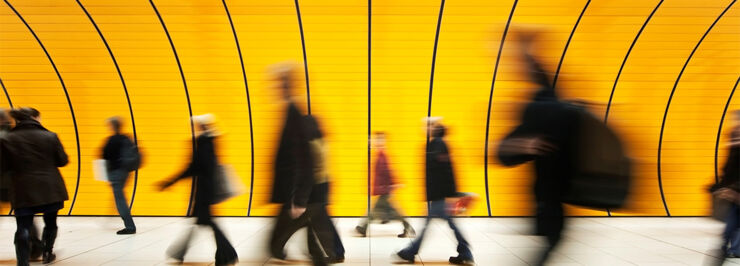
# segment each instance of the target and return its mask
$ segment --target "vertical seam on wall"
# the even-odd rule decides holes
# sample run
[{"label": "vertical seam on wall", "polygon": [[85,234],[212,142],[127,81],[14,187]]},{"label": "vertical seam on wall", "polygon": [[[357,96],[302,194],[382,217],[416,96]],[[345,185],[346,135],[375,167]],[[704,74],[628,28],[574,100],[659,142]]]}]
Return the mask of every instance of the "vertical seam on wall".
[{"label": "vertical seam on wall", "polygon": [[710,26],[705,32],[701,38],[697,43],[690,54],[682,68],[674,84],[669,97],[665,110],[662,122],[659,139],[658,154],[657,160],[658,180],[661,196],[666,213],[670,217],[670,212],[666,202],[662,184],[662,146],[664,134],[665,126],[668,114],[672,101],[674,95],[678,84],[685,70],[693,56],[705,38],[710,32],[716,24],[722,17],[732,6],[737,0],[733,0],[714,21]]},{"label": "vertical seam on wall", "polygon": [[[608,124],[608,120],[610,109],[614,95],[619,79],[628,59],[630,54],[637,42],[639,38],[653,16],[657,11],[662,4],[664,0],[660,0],[659,2],[653,10],[649,15],[639,30],[632,42],[623,60],[614,82],[607,105],[605,113],[604,122],[606,124]],[[608,216],[612,216],[610,209],[606,208]]]},{"label": "vertical seam on wall", "polygon": [[503,49],[504,44],[508,33],[509,27],[517,5],[519,0],[515,0],[511,10],[506,24],[502,36],[495,64],[490,92],[487,112],[486,127],[486,131],[484,149],[484,177],[486,192],[486,196],[488,212],[488,217],[492,216],[491,205],[489,193],[488,176],[488,160],[489,138],[490,120],[493,96],[495,85],[499,64]]},{"label": "vertical seam on wall", "polygon": [[[193,115],[192,110],[188,88],[186,80],[179,57],[172,39],[161,15],[155,5],[153,0],[149,0],[149,1],[157,16],[164,30],[169,42],[175,58],[180,74],[183,84],[188,106],[190,127],[191,127],[192,145],[192,152],[195,153],[196,146],[194,124],[192,120]],[[190,198],[186,215],[190,215],[195,194],[196,188],[196,184],[197,176],[193,176],[191,183],[191,191]]]},{"label": "vertical seam on wall", "polygon": [[312,115],[311,108],[310,90],[309,73],[307,59],[307,54],[304,34],[301,14],[299,5],[298,0],[294,0],[298,20],[300,33],[301,37],[301,41],[303,53],[304,71],[305,72],[307,99],[307,111],[308,115]]},{"label": "vertical seam on wall", "polygon": [[65,94],[75,130],[75,134],[77,147],[77,180],[75,188],[75,192],[73,198],[68,214],[71,215],[76,200],[80,182],[81,167],[80,141],[76,118],[73,106],[68,92],[66,86],[60,73],[58,69],[51,56],[45,47],[40,39],[33,30],[30,26],[16,9],[12,6],[8,0],[3,0],[12,10],[25,25],[29,31],[34,37],[37,41],[46,55],[54,70],[59,80]]},{"label": "vertical seam on wall", "polygon": [[558,64],[554,77],[552,85],[553,90],[557,89],[556,85],[562,65],[564,61],[569,45],[579,25],[582,18],[591,2],[591,0],[588,0],[574,25],[574,26],[569,36]]},{"label": "vertical seam on wall", "polygon": [[252,116],[251,106],[251,102],[245,67],[243,56],[240,46],[240,43],[238,37],[230,12],[226,3],[226,0],[222,0],[233,34],[239,56],[242,72],[243,78],[246,94],[247,104],[249,116],[250,140],[251,167],[250,180],[251,178],[250,184],[248,210],[247,216],[251,216],[252,197],[253,193],[254,181],[254,140]]},{"label": "vertical seam on wall", "polygon": [[6,98],[9,104],[10,108],[13,108],[13,104],[8,92],[1,78],[0,79],[0,85],[2,88],[6,96]]},{"label": "vertical seam on wall", "polygon": [[715,183],[719,183],[718,157],[718,153],[720,140],[723,126],[726,114],[737,87],[740,82],[740,76],[736,82],[732,89],[725,106],[720,121],[718,129],[715,147],[714,158],[715,179]]},{"label": "vertical seam on wall", "polygon": [[[110,55],[119,77],[125,94],[132,123],[132,126],[134,143],[138,148],[138,138],[132,106],[127,87],[126,83],[119,65],[116,58],[113,53],[112,50],[97,24],[94,20],[91,15],[81,2],[80,0],[75,0],[84,12],[96,30]],[[132,209],[135,198],[138,181],[138,177],[139,171],[137,168],[134,172],[134,182],[132,194],[129,205],[129,209]]]},{"label": "vertical seam on wall", "polygon": [[368,221],[370,217],[371,205],[371,155],[372,151],[371,140],[371,133],[372,129],[371,125],[371,119],[372,115],[371,108],[371,84],[372,72],[371,63],[372,55],[371,51],[372,29],[372,0],[368,0],[368,29],[367,42],[368,48],[367,52],[368,60],[368,77],[367,85],[368,103],[368,118],[367,122],[368,126],[367,133],[367,207],[366,205]]}]

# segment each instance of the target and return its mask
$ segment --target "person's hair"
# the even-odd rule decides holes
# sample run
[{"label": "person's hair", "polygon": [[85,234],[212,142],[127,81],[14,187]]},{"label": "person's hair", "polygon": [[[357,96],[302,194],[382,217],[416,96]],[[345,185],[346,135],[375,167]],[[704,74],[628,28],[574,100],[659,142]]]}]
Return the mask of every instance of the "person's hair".
[{"label": "person's hair", "polygon": [[433,138],[441,138],[445,136],[447,131],[446,127],[441,124],[434,124],[432,128],[432,132],[431,134]]},{"label": "person's hair", "polygon": [[383,131],[377,131],[372,134],[377,138],[379,137],[385,139],[386,137],[386,133]]},{"label": "person's hair", "polygon": [[11,117],[17,121],[18,122],[32,120],[36,118],[40,117],[40,113],[37,109],[29,107],[24,107],[22,108],[12,109],[9,113]]},{"label": "person's hair", "polygon": [[116,134],[117,134],[121,133],[122,125],[122,121],[120,117],[116,116],[112,117],[107,120],[108,123]]}]

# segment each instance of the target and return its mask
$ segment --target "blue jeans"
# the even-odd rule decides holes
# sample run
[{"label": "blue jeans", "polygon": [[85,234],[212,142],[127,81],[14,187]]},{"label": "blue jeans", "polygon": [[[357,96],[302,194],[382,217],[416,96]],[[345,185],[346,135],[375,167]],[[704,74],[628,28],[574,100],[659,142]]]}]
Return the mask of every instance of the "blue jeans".
[{"label": "blue jeans", "polygon": [[724,242],[723,249],[726,249],[726,253],[731,253],[734,255],[740,255],[740,229],[740,211],[740,207],[734,204],[730,208],[725,221],[727,225],[723,234]]},{"label": "blue jeans", "polygon": [[469,244],[465,238],[464,238],[452,219],[448,214],[446,210],[446,204],[445,200],[429,201],[429,210],[425,225],[418,237],[412,242],[410,246],[403,250],[401,252],[411,256],[418,254],[422,242],[428,227],[432,219],[437,218],[446,220],[449,226],[453,231],[457,241],[458,242],[457,251],[460,257],[472,260],[473,256],[469,248]]},{"label": "blue jeans", "polygon": [[115,203],[120,216],[124,222],[125,228],[135,230],[136,228],[132,217],[130,211],[129,207],[128,202],[124,194],[124,188],[129,175],[129,173],[123,170],[113,170],[108,173],[109,180],[113,191]]}]

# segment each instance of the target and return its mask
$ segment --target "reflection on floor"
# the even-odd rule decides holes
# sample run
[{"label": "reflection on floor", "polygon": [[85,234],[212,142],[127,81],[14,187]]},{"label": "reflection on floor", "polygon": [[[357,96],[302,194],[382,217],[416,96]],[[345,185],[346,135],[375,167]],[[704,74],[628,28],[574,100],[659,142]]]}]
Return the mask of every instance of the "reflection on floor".
[{"label": "reflection on floor", "polygon": [[[551,260],[551,265],[702,265],[711,260],[723,225],[706,218],[574,218],[569,220],[566,241]],[[188,229],[193,221],[185,218],[137,218],[138,234],[131,236],[118,236],[114,233],[123,223],[116,217],[61,217],[59,223],[60,233],[56,247],[58,258],[54,265],[168,265],[164,252],[169,244]],[[542,245],[543,239],[529,235],[531,220],[523,218],[458,218],[457,222],[470,242],[478,265],[527,265]],[[394,261],[389,255],[409,244],[410,239],[400,239],[396,237],[403,227],[397,223],[371,225],[369,238],[357,238],[352,230],[360,219],[352,218],[335,218],[347,251],[345,265],[391,265]],[[219,223],[239,252],[240,265],[280,265],[268,259],[265,251],[272,218],[218,218]],[[435,222],[429,230],[416,264],[421,265],[447,265],[447,257],[455,255],[454,236],[443,222]],[[212,265],[215,247],[209,230],[201,229],[184,265]],[[0,265],[15,265],[12,239],[15,225],[13,217],[0,217]],[[299,231],[288,244],[289,265],[308,265],[304,231]],[[424,219],[416,218],[411,223],[420,231]],[[724,265],[740,265],[740,260],[732,259]]]}]

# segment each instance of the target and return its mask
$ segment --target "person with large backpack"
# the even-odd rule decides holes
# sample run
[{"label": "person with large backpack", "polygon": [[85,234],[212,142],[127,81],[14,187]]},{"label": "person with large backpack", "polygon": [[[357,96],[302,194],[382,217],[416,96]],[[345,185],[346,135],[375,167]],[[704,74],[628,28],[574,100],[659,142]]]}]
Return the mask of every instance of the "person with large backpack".
[{"label": "person with large backpack", "polygon": [[112,117],[106,121],[113,135],[108,138],[106,143],[102,150],[102,157],[106,162],[107,176],[113,191],[115,203],[118,211],[124,223],[125,228],[117,232],[118,235],[136,234],[136,227],[130,211],[129,205],[124,193],[124,188],[129,178],[131,172],[137,170],[139,166],[141,158],[136,145],[127,135],[122,134],[122,121],[120,117]]},{"label": "person with large backpack", "polygon": [[531,53],[530,48],[532,35],[524,35],[523,50],[524,58],[530,69],[531,78],[540,88],[525,109],[520,124],[502,140],[498,148],[498,159],[503,165],[512,166],[534,161],[535,167],[534,195],[536,202],[536,234],[546,237],[548,245],[540,255],[536,265],[544,265],[550,254],[560,242],[565,223],[563,205],[565,203],[592,208],[612,208],[621,207],[625,202],[629,188],[630,163],[617,136],[602,121],[598,120],[584,108],[561,100],[550,81],[552,80]]}]

